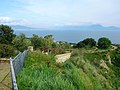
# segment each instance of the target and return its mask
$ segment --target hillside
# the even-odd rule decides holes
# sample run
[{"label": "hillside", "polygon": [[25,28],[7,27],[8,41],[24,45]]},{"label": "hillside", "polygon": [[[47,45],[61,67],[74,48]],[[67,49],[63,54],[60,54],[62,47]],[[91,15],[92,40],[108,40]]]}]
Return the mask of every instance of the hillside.
[{"label": "hillside", "polygon": [[67,62],[61,63],[56,63],[53,55],[46,55],[40,52],[33,52],[29,53],[29,55],[26,61],[25,62],[25,66],[21,72],[17,77],[17,81],[19,89],[22,90],[30,90],[28,89],[35,90],[119,90],[120,88],[120,79],[118,74],[120,70],[119,69],[119,68],[112,64],[111,63],[111,57],[113,54],[111,53],[115,50],[102,50],[102,51],[98,49],[97,50],[93,48],[89,49],[82,48],[84,49],[74,49],[71,55],[71,58],[66,61]]}]

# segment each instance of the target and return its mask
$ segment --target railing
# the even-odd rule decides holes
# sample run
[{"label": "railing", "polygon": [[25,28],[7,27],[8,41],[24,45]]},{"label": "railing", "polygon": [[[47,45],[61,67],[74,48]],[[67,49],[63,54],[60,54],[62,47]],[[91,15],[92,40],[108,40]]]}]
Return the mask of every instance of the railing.
[{"label": "railing", "polygon": [[23,53],[19,53],[14,59],[10,58],[10,66],[11,70],[12,80],[13,90],[18,90],[17,84],[16,81],[16,75],[20,72],[23,67],[24,62],[27,57],[28,51],[29,50],[25,50]]}]

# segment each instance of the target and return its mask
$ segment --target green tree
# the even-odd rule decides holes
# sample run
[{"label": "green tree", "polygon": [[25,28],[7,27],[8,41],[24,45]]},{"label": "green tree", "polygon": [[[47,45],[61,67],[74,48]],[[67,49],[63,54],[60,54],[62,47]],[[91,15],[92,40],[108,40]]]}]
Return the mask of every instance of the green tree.
[{"label": "green tree", "polygon": [[14,46],[17,50],[22,51],[23,51],[28,48],[29,45],[31,45],[31,41],[30,40],[26,38],[25,34],[21,34],[18,36],[16,36],[12,43],[13,43]]},{"label": "green tree", "polygon": [[103,37],[99,39],[98,42],[98,48],[102,49],[106,49],[110,47],[111,43],[111,42],[108,38],[104,37]]},{"label": "green tree", "polygon": [[14,55],[15,54],[14,50],[15,51],[13,47],[14,46],[4,44],[0,44],[0,58],[4,58],[9,57]]},{"label": "green tree", "polygon": [[52,45],[54,41],[52,40],[54,40],[53,35],[47,35],[44,37],[45,45],[43,46],[48,47],[52,47]]},{"label": "green tree", "polygon": [[45,40],[41,37],[40,37],[37,35],[33,34],[33,35],[30,40],[31,40],[31,44],[33,45],[34,49],[40,48],[41,47],[45,45]]},{"label": "green tree", "polygon": [[3,44],[12,44],[12,40],[14,39],[15,35],[13,32],[15,32],[11,29],[12,28],[6,25],[0,25],[0,43]]},{"label": "green tree", "polygon": [[76,48],[81,48],[85,47],[85,44],[81,41],[79,42],[78,42],[76,46],[78,47]]},{"label": "green tree", "polygon": [[87,46],[90,47],[96,46],[96,41],[92,38],[88,38],[84,39],[84,40],[77,43],[76,47],[78,48],[82,48]]},{"label": "green tree", "polygon": [[82,43],[83,43],[87,46],[94,47],[92,46],[96,46],[96,41],[92,38],[87,38],[83,40]]}]

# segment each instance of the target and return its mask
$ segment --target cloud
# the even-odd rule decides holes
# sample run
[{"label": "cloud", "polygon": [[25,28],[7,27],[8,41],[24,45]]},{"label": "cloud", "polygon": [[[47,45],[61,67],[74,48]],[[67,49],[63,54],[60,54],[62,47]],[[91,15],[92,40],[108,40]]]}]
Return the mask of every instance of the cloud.
[{"label": "cloud", "polygon": [[[5,5],[3,5],[3,8],[0,8],[1,11],[0,16],[10,16],[8,17],[3,17],[0,19],[0,23],[18,24],[25,23],[29,23],[30,21],[30,25],[33,25],[38,27],[44,25],[42,26],[51,25],[49,26],[56,25],[63,25],[67,23],[69,25],[80,24],[78,23],[84,22],[97,23],[105,25],[120,25],[120,4],[119,6],[120,0],[10,0],[13,1],[14,1],[14,3],[12,2],[7,6],[5,1]],[[5,0],[1,1],[4,2],[4,1]],[[10,1],[6,1],[9,2],[11,2]],[[10,10],[7,9],[9,8]],[[10,18],[13,17],[15,18]]]},{"label": "cloud", "polygon": [[[119,5],[120,1],[118,0],[73,0],[49,0],[18,0],[20,4],[21,2],[23,6],[22,7],[23,10],[21,11],[28,12],[27,14],[36,16],[34,18],[39,24],[39,22],[48,23],[54,23],[52,24],[62,23],[85,22],[91,22],[103,24],[111,24],[111,23],[115,25],[120,24],[115,21],[117,21],[116,18],[120,18],[120,7]],[[115,16],[118,15],[117,17]]]},{"label": "cloud", "polygon": [[0,24],[13,25],[24,25],[28,23],[28,21],[24,19],[14,19],[10,17],[4,16],[0,16]]}]

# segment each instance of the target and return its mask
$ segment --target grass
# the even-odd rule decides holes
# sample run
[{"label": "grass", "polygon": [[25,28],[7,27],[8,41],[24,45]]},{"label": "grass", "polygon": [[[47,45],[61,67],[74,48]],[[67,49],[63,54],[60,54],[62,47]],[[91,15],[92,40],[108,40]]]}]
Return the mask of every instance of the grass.
[{"label": "grass", "polygon": [[64,63],[59,64],[55,62],[55,60],[54,55],[46,55],[40,52],[33,52],[29,53],[27,60],[25,62],[23,70],[21,71],[19,75],[17,75],[17,81],[19,90],[119,90],[119,86],[120,86],[118,79],[120,79],[118,73],[119,75],[119,71],[114,71],[116,70],[115,66],[114,69],[111,65],[108,72],[106,69],[100,67],[99,65],[99,61],[102,59],[106,61],[107,61],[106,55],[107,51],[105,52],[99,52],[91,53],[86,51],[88,50],[84,49],[79,49],[81,50],[74,50],[72,53],[71,58]]}]

